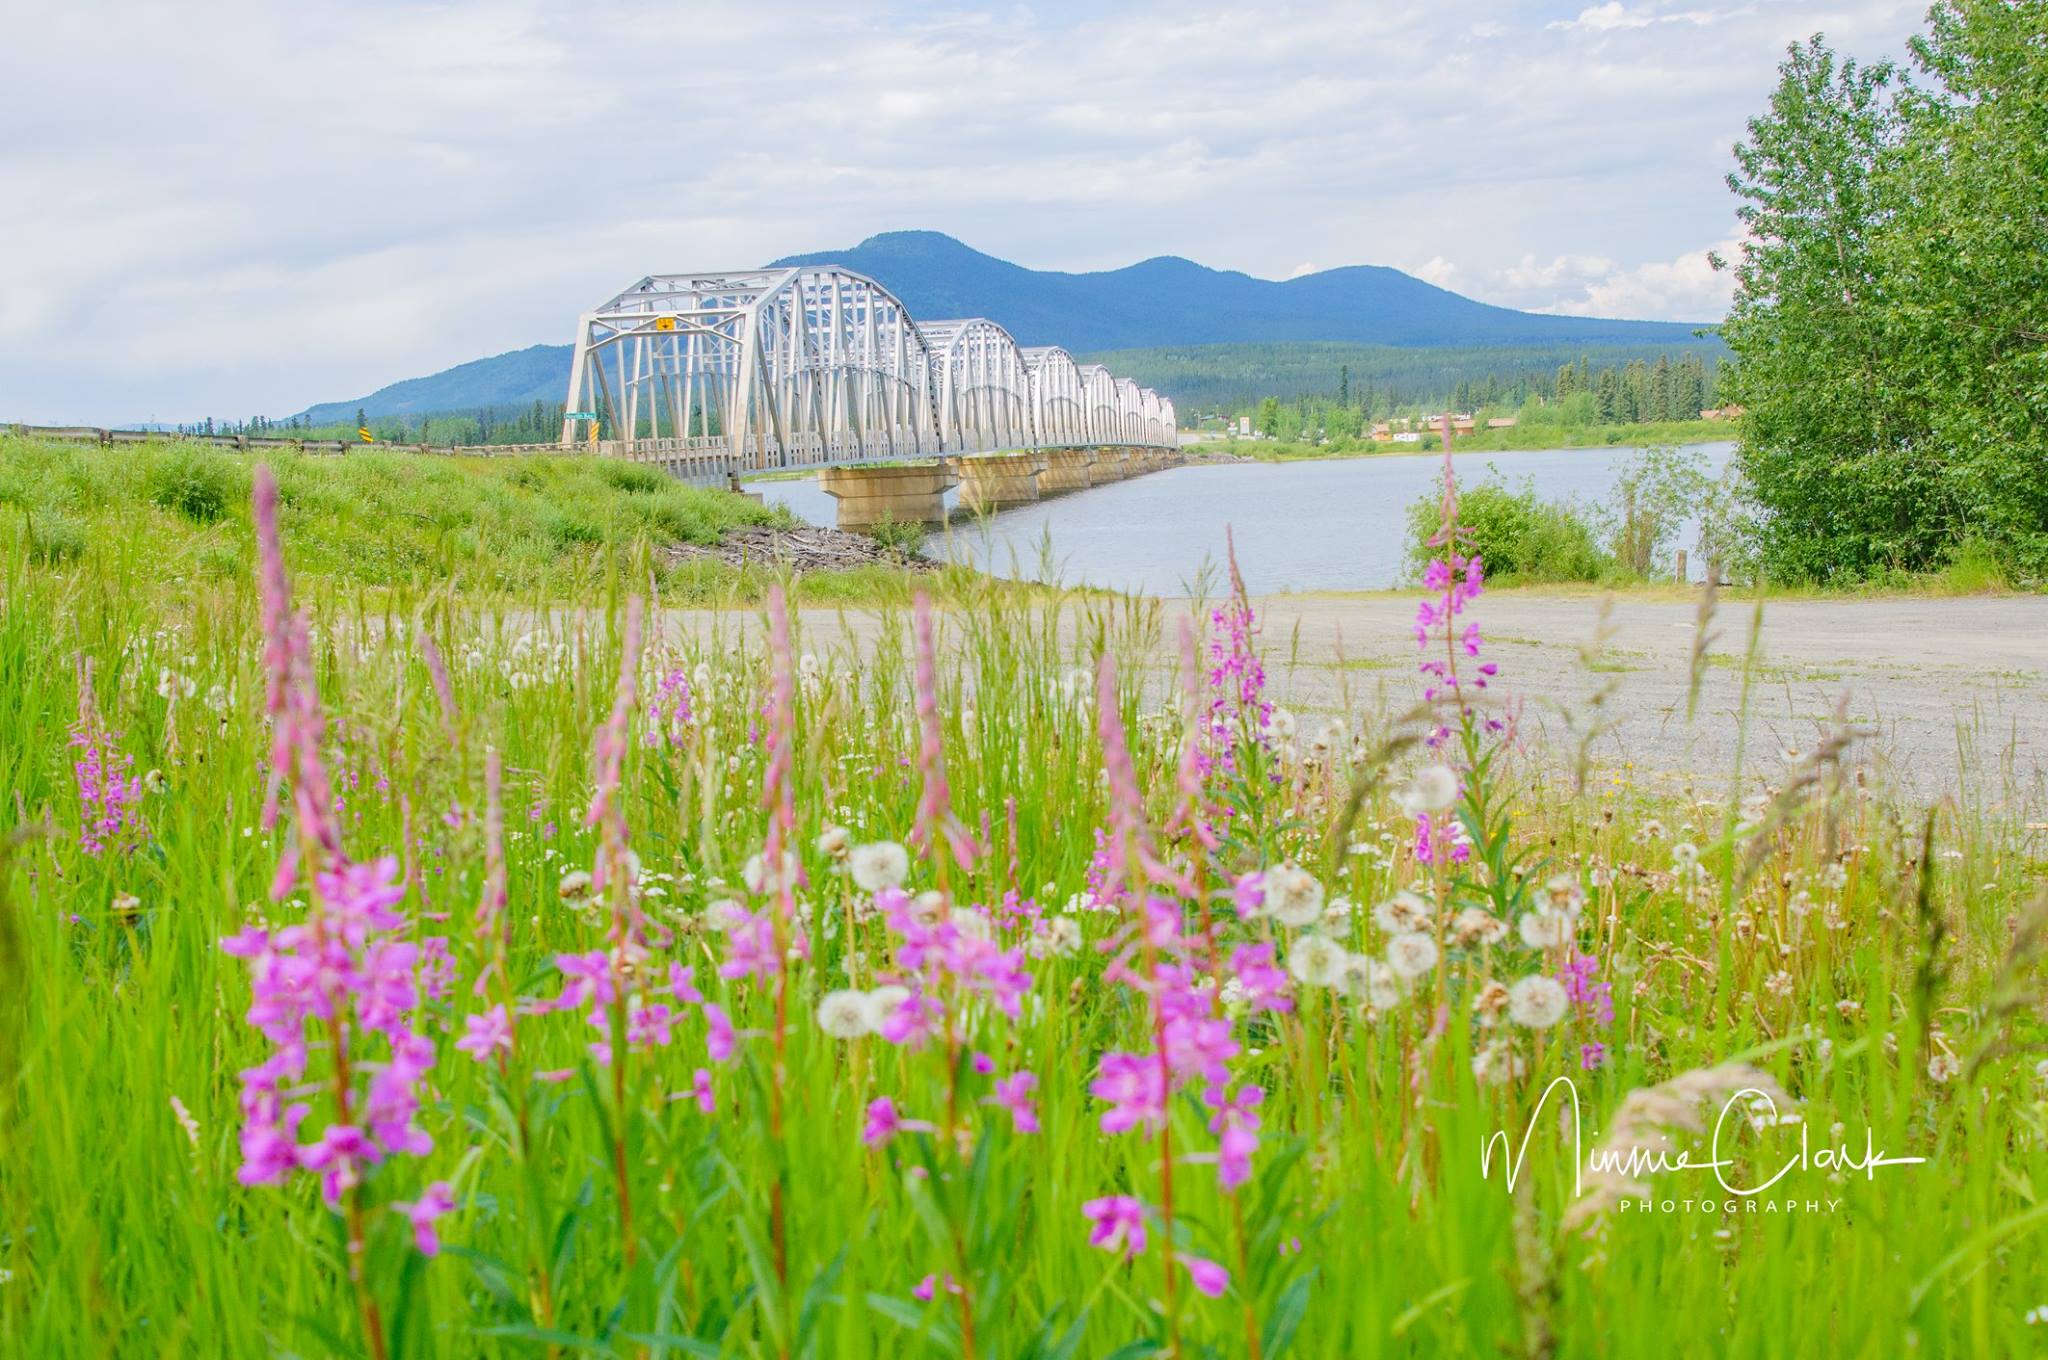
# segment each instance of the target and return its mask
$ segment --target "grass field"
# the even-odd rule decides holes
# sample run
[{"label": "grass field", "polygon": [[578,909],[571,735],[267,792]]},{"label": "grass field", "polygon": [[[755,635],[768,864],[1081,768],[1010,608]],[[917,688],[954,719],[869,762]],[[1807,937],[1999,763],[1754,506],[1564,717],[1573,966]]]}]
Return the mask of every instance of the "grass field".
[{"label": "grass field", "polygon": [[[1483,677],[1485,604],[1457,570],[1434,584],[1412,707],[1351,710],[1337,727],[1271,710],[1249,603],[1205,605],[1186,698],[1181,634],[1158,603],[951,582],[937,610],[891,608],[867,651],[812,649],[776,596],[686,634],[649,609],[650,532],[713,533],[738,505],[657,489],[609,494],[591,465],[283,464],[275,516],[250,509],[262,477],[224,457],[195,501],[92,450],[64,454],[0,450],[0,548],[0,758],[12,830],[0,882],[0,1338],[8,1355],[745,1356],[1999,1355],[2036,1349],[2048,1292],[2048,1090],[2037,966],[2048,922],[2038,815],[1989,789],[1930,810],[1861,778],[1850,731],[1820,737],[1792,779],[1667,793],[1516,746],[1509,674]],[[1574,1081],[1585,1145],[1571,1143],[1561,1076]],[[599,541],[549,532],[552,514],[597,525]],[[490,497],[530,528],[458,511]],[[1691,1165],[1654,1174],[1639,1159],[1684,1149]]]}]

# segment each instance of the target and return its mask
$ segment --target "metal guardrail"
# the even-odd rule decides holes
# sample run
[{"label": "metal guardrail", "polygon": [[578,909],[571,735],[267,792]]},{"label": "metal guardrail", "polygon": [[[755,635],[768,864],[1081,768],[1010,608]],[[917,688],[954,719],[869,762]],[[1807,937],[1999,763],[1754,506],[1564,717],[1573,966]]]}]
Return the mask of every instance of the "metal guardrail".
[{"label": "metal guardrail", "polygon": [[290,450],[315,455],[342,455],[351,451],[388,450],[444,456],[494,457],[586,452],[584,445],[566,446],[556,443],[501,445],[439,445],[240,435],[181,434],[168,431],[127,430],[74,426],[42,426],[15,422],[0,424],[0,429],[19,437],[98,444],[104,446],[161,442],[188,442],[240,450]]}]

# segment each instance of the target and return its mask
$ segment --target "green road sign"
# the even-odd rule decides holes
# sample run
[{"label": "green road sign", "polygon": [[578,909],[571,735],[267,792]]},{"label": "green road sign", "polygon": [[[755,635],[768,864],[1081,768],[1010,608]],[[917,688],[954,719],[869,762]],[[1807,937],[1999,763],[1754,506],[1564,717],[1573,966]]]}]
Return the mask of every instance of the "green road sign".
[{"label": "green road sign", "polygon": [[597,413],[580,411],[565,412],[565,418],[569,420],[582,421],[589,421],[598,419]]}]

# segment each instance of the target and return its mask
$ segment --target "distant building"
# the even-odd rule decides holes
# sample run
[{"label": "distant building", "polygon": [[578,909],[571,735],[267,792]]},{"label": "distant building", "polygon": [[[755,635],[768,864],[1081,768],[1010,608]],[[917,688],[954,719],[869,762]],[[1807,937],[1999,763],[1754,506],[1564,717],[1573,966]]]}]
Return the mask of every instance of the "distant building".
[{"label": "distant building", "polygon": [[1739,405],[1731,404],[1723,407],[1704,409],[1700,412],[1700,419],[1708,421],[1727,421],[1739,419],[1744,413],[1744,408]]},{"label": "distant building", "polygon": [[1391,434],[1391,442],[1408,443],[1420,443],[1422,438],[1421,433],[1405,430]]},{"label": "distant building", "polygon": [[1241,415],[1237,418],[1236,427],[1236,433],[1241,436],[1249,436],[1251,432],[1251,417],[1247,415]]},{"label": "distant building", "polygon": [[1489,429],[1505,429],[1517,427],[1518,423],[1518,417],[1499,417],[1488,419],[1485,426]]}]

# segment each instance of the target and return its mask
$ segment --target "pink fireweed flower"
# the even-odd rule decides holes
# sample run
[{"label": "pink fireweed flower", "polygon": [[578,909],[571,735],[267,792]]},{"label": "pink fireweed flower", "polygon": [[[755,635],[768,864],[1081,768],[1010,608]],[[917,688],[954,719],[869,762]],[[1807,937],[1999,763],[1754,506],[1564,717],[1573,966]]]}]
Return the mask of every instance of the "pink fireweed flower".
[{"label": "pink fireweed flower", "polygon": [[381,1160],[381,1151],[364,1131],[351,1124],[337,1123],[328,1126],[316,1142],[300,1146],[297,1150],[298,1165],[302,1169],[321,1173],[322,1195],[330,1206],[338,1206],[343,1193],[359,1184],[361,1168]]},{"label": "pink fireweed flower", "polygon": [[902,1119],[891,1097],[879,1097],[866,1106],[862,1134],[862,1144],[871,1148],[882,1146],[902,1132],[933,1132],[936,1126],[924,1121]]},{"label": "pink fireweed flower", "polygon": [[701,1113],[708,1115],[716,1113],[716,1102],[711,1073],[706,1068],[697,1068],[694,1072],[689,1096],[695,1101]]},{"label": "pink fireweed flower", "polygon": [[706,1002],[701,1009],[707,1024],[706,1046],[708,1055],[714,1061],[721,1063],[731,1060],[736,1050],[737,1034],[726,1012],[718,1004]]},{"label": "pink fireweed flower", "polygon": [[647,725],[644,740],[649,747],[677,747],[682,744],[694,719],[692,688],[686,672],[676,667],[659,678],[647,706]]},{"label": "pink fireweed flower", "polygon": [[878,1029],[879,1034],[890,1043],[915,1049],[920,1048],[939,1031],[945,1017],[944,1008],[935,998],[913,991],[887,1013]]},{"label": "pink fireweed flower", "polygon": [[443,655],[431,634],[422,629],[418,635],[418,640],[437,698],[446,731],[451,740],[455,739],[459,723],[459,715],[448,670]]},{"label": "pink fireweed flower", "polygon": [[980,849],[953,812],[943,758],[943,743],[939,716],[932,609],[929,595],[921,589],[914,598],[913,634],[915,655],[914,698],[920,737],[918,768],[923,783],[910,842],[928,856],[935,852],[936,838],[943,837],[956,863],[964,871],[970,871]]},{"label": "pink fireweed flower", "polygon": [[726,960],[718,967],[719,976],[728,980],[757,976],[765,980],[774,977],[782,968],[782,955],[778,947],[775,918],[767,912],[756,915],[741,908],[732,912],[726,932],[727,943]]},{"label": "pink fireweed flower", "polygon": [[1229,1284],[1229,1272],[1225,1267],[1211,1260],[1182,1253],[1175,1258],[1188,1269],[1194,1288],[1200,1293],[1211,1298],[1219,1297],[1227,1291]]},{"label": "pink fireweed flower", "polygon": [[1106,884],[1120,892],[1130,884],[1133,868],[1148,882],[1191,893],[1192,884],[1157,860],[1146,823],[1143,800],[1129,748],[1118,699],[1116,666],[1113,656],[1105,650],[1097,665],[1097,707],[1098,731],[1109,788],[1109,835],[1106,842]]},{"label": "pink fireweed flower", "polygon": [[78,753],[72,766],[81,812],[79,843],[85,854],[96,856],[113,846],[132,849],[146,832],[139,811],[144,788],[142,778],[132,775],[133,757],[118,749],[118,737],[106,732],[97,712],[93,686],[93,663],[83,656],[78,662],[79,712],[70,730],[68,745]]},{"label": "pink fireweed flower", "polygon": [[1165,1075],[1157,1058],[1148,1054],[1112,1052],[1104,1055],[1099,1066],[1099,1075],[1090,1085],[1090,1094],[1111,1104],[1112,1108],[1101,1116],[1100,1125],[1105,1133],[1119,1133],[1141,1125],[1156,1131],[1165,1124]]},{"label": "pink fireweed flower", "polygon": [[446,1181],[437,1181],[426,1187],[419,1200],[412,1202],[394,1201],[390,1207],[408,1219],[413,1229],[417,1248],[423,1255],[432,1256],[438,1253],[440,1246],[436,1225],[439,1219],[455,1209],[451,1188]]},{"label": "pink fireweed flower", "polygon": [[[643,603],[637,595],[628,600],[621,635],[621,658],[612,707],[606,723],[598,730],[594,741],[595,789],[585,817],[586,825],[599,830],[600,842],[592,873],[592,890],[602,896],[626,870],[628,830],[619,796],[633,713],[636,707],[638,664],[643,632]],[[615,896],[614,944],[638,942],[637,908],[633,906],[630,885],[621,885]]]},{"label": "pink fireweed flower", "polygon": [[996,1104],[1007,1110],[1012,1117],[1014,1131],[1021,1133],[1036,1133],[1040,1131],[1035,1100],[1032,1095],[1037,1083],[1036,1075],[1026,1069],[996,1082],[993,1094],[985,1098],[985,1103]]},{"label": "pink fireweed flower", "polygon": [[1084,1202],[1081,1210],[1092,1225],[1088,1245],[1110,1251],[1122,1250],[1127,1258],[1142,1254],[1148,1245],[1143,1203],[1128,1194],[1097,1198]]},{"label": "pink fireweed flower", "polygon": [[706,1000],[694,983],[695,971],[693,966],[679,963],[671,963],[668,975],[668,990],[679,1004],[701,1004]]},{"label": "pink fireweed flower", "polygon": [[1205,779],[1212,763],[1206,748],[1196,635],[1193,622],[1185,617],[1180,621],[1181,671],[1183,687],[1183,720],[1185,728],[1180,761],[1176,773],[1177,807],[1164,828],[1166,836],[1189,836],[1203,850],[1214,851],[1221,843],[1213,825]]},{"label": "pink fireweed flower", "polygon": [[[912,1290],[913,1296],[924,1302],[931,1302],[935,1297],[941,1282],[941,1277],[935,1274],[927,1274]],[[962,1292],[956,1279],[949,1273],[943,1277],[943,1286],[947,1292],[957,1296]]]},{"label": "pink fireweed flower", "polygon": [[[267,465],[259,465],[253,478],[252,511],[259,548],[259,579],[265,637],[266,713],[273,727],[267,789],[261,824],[266,831],[276,827],[282,793],[288,778],[303,835],[316,843],[325,859],[340,859],[340,837],[335,801],[321,751],[326,719],[317,699],[310,643],[310,627],[304,614],[293,612],[277,521],[278,498],[275,480]],[[297,848],[288,851],[272,884],[273,900],[284,900],[294,880]]]},{"label": "pink fireweed flower", "polygon": [[466,1053],[478,1062],[487,1062],[496,1054],[509,1054],[512,1050],[512,1028],[506,1006],[499,1004],[479,1014],[471,1014],[464,1017],[465,1035],[453,1044],[457,1050]]},{"label": "pink fireweed flower", "polygon": [[627,1020],[628,1045],[637,1049],[666,1046],[672,1042],[674,1025],[679,1017],[668,1005],[659,1002],[649,1003],[636,1000],[628,1009]]},{"label": "pink fireweed flower", "polygon": [[784,866],[791,859],[795,830],[795,686],[791,656],[792,644],[787,603],[780,584],[771,589],[768,600],[770,659],[770,681],[766,705],[768,746],[761,807],[768,813],[767,835],[762,856],[763,885],[773,898],[775,928],[767,936],[773,953],[760,970],[764,978],[784,968],[780,950],[772,948],[777,938],[792,925],[795,914],[796,873]]},{"label": "pink fireweed flower", "polygon": [[1232,1192],[1251,1178],[1251,1156],[1259,1145],[1258,1132],[1262,1122],[1259,1112],[1265,1094],[1262,1087],[1247,1084],[1232,1095],[1218,1088],[1206,1093],[1205,1099],[1216,1111],[1209,1124],[1210,1131],[1219,1135],[1217,1161],[1220,1188]]},{"label": "pink fireweed flower", "polygon": [[502,758],[494,746],[485,752],[486,803],[484,821],[485,845],[485,879],[474,922],[474,931],[486,959],[474,985],[475,995],[484,996],[493,977],[505,982],[509,946],[508,879],[505,854],[502,797]]},{"label": "pink fireweed flower", "polygon": [[1269,1011],[1283,1013],[1292,1012],[1293,1000],[1288,994],[1291,980],[1284,967],[1277,964],[1275,945],[1267,943],[1237,945],[1229,956],[1227,968],[1242,990],[1247,1007],[1254,1013]]}]

